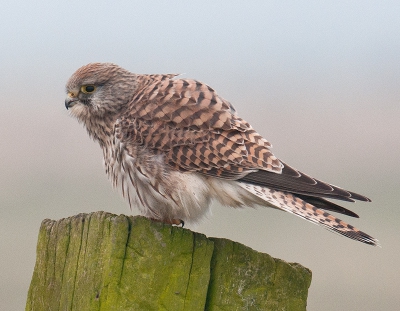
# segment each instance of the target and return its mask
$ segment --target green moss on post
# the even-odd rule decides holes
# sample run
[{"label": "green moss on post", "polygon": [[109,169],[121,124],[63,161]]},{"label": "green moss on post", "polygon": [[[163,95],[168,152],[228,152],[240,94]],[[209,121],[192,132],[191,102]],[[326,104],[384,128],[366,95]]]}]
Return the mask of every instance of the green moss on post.
[{"label": "green moss on post", "polygon": [[291,264],[254,251],[238,243],[223,239],[209,238],[201,234],[185,229],[153,222],[143,217],[119,216],[103,212],[97,212],[90,214],[82,214],[57,221],[43,220],[39,234],[36,263],[28,295],[26,310],[94,310],[257,310],[305,310],[308,288],[311,281],[311,274],[309,270],[297,264]]},{"label": "green moss on post", "polygon": [[211,238],[214,242],[214,251],[211,263],[211,275],[206,310],[215,311],[254,310],[287,310],[294,311],[306,310],[306,303],[308,291],[311,281],[311,271],[296,263],[291,264],[279,259],[274,259],[270,255],[257,252],[241,244],[225,239]]}]

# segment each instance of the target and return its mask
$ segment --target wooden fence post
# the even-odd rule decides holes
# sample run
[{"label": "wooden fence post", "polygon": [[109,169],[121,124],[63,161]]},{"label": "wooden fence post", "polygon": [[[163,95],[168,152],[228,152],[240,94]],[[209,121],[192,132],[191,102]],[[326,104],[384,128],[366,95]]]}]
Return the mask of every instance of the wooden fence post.
[{"label": "wooden fence post", "polygon": [[265,254],[257,252],[241,244],[226,239],[210,238],[183,228],[157,223],[140,216],[114,215],[103,211],[89,214],[81,214],[57,221],[47,219],[43,221],[39,233],[36,263],[27,299],[26,311],[47,310],[51,311],[114,310],[208,310],[212,311],[235,310],[306,310],[307,293],[311,282],[311,271],[295,263],[288,263]]}]

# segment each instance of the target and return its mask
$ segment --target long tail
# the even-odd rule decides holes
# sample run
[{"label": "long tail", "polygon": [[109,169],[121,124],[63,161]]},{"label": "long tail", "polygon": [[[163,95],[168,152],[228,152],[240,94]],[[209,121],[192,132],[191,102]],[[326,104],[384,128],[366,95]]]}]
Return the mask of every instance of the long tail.
[{"label": "long tail", "polygon": [[264,187],[246,183],[240,182],[240,186],[268,203],[269,204],[280,209],[293,214],[318,225],[322,226],[330,231],[334,232],[352,239],[374,246],[379,246],[379,241],[349,224],[318,208],[311,204],[310,204],[290,193],[281,191],[277,191]]}]

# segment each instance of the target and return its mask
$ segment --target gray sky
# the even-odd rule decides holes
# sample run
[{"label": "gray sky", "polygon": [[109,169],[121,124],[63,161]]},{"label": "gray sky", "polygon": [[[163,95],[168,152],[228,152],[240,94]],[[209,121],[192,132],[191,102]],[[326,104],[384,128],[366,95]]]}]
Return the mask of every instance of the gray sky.
[{"label": "gray sky", "polygon": [[0,269],[0,310],[23,310],[35,259],[36,239],[41,220],[46,218],[57,219],[83,212],[102,210],[118,214],[130,214],[129,207],[111,187],[102,168],[102,154],[100,148],[90,140],[81,125],[69,117],[64,105],[64,83],[78,67],[89,62],[110,60],[136,73],[181,73],[209,84],[236,107],[240,115],[274,145],[273,152],[287,163],[317,178],[371,197],[373,203],[344,204],[360,215],[360,219],[342,218],[380,240],[383,248],[375,248],[335,235],[288,214],[269,209],[234,210],[214,205],[212,217],[192,229],[212,236],[229,238],[276,257],[300,263],[314,271],[307,310],[397,310],[400,303],[398,292],[400,285],[400,230],[397,199],[400,183],[400,18],[400,3],[395,1],[203,1],[97,1],[23,1],[3,2],[0,11],[0,83],[2,112],[0,116]]}]

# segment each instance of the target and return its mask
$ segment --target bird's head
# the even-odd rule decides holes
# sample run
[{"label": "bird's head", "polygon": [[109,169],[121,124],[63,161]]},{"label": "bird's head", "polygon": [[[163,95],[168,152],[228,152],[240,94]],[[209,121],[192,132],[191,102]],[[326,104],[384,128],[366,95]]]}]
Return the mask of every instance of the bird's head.
[{"label": "bird's head", "polygon": [[115,117],[133,97],[136,86],[136,75],[112,63],[91,63],[80,68],[71,76],[66,85],[67,96],[65,102],[65,107],[70,110],[72,115],[82,122],[87,123],[88,120],[95,118],[102,118],[106,117],[111,118]]}]

